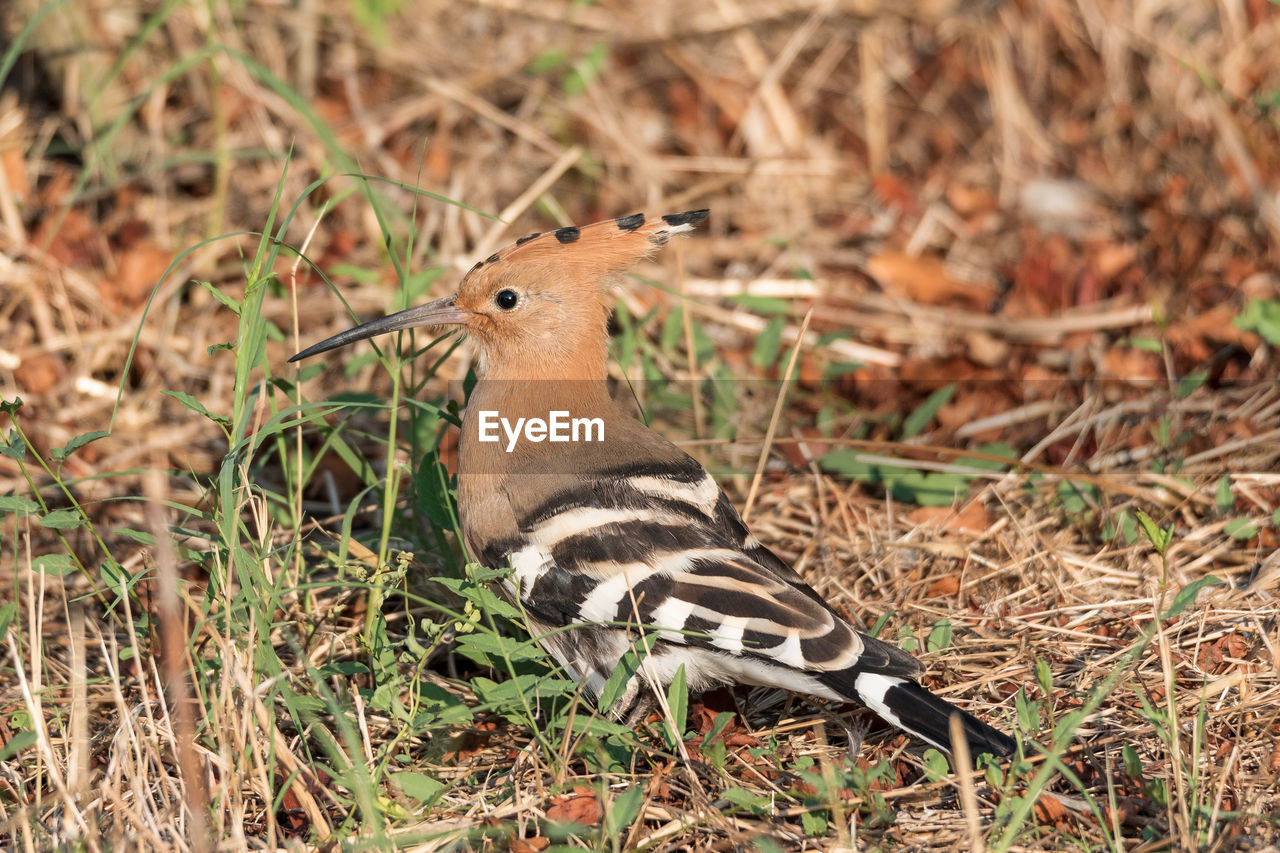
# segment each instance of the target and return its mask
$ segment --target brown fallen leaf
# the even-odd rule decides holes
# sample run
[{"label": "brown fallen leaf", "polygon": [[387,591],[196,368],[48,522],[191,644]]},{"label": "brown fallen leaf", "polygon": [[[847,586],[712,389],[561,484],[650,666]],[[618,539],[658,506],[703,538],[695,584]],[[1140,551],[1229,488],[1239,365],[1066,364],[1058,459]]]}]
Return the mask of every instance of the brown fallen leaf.
[{"label": "brown fallen leaf", "polygon": [[10,147],[0,152],[0,168],[4,173],[10,192],[18,201],[26,201],[30,195],[31,190],[27,167],[22,149],[15,147]]},{"label": "brown fallen leaf", "polygon": [[22,360],[14,370],[15,381],[21,389],[31,394],[43,394],[53,389],[63,374],[63,364],[59,359],[49,353],[39,353]]},{"label": "brown fallen leaf", "polygon": [[593,826],[599,823],[603,815],[603,810],[598,798],[591,792],[590,794],[573,794],[553,798],[551,806],[547,809],[546,816],[548,820],[560,822],[570,822],[588,826]]},{"label": "brown fallen leaf", "polygon": [[872,180],[872,187],[875,194],[887,207],[900,213],[913,214],[919,211],[920,207],[912,186],[892,174],[882,173],[875,176]]},{"label": "brown fallen leaf", "polygon": [[173,253],[149,241],[142,241],[120,255],[117,272],[114,279],[118,291],[126,306],[137,307],[145,301],[160,281],[173,258]]},{"label": "brown fallen leaf", "polygon": [[951,303],[982,310],[994,300],[995,290],[991,285],[958,281],[948,276],[944,260],[933,256],[912,256],[899,252],[883,252],[867,260],[867,271],[896,295],[921,303],[933,305]]},{"label": "brown fallen leaf", "polygon": [[1041,794],[1035,805],[1035,813],[1037,818],[1041,823],[1056,826],[1066,821],[1069,813],[1060,801],[1053,794],[1045,792]]},{"label": "brown fallen leaf", "polygon": [[956,595],[959,590],[959,579],[955,576],[947,576],[934,581],[927,590],[926,597],[943,597]]},{"label": "brown fallen leaf", "polygon": [[920,507],[912,511],[908,516],[908,520],[915,525],[928,525],[938,527],[945,531],[972,535],[984,533],[992,523],[984,505],[977,501],[971,501],[958,510],[951,507]]}]

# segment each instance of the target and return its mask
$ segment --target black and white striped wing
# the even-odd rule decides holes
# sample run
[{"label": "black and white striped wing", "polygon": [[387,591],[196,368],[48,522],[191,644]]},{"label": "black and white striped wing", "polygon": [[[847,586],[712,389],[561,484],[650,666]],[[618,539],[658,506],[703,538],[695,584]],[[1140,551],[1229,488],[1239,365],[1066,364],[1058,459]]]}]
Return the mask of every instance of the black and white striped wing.
[{"label": "black and white striped wing", "polygon": [[919,687],[913,679],[922,671],[918,661],[900,649],[858,633],[791,569],[754,539],[714,480],[694,459],[684,458],[615,469],[579,482],[531,510],[521,521],[521,544],[508,552],[515,571],[512,587],[530,614],[545,626],[583,625],[582,629],[554,634],[547,644],[559,660],[595,694],[634,639],[621,626],[643,626],[654,643],[649,664],[665,684],[682,664],[692,689],[733,682],[780,687],[836,701],[855,701],[937,746],[949,749],[948,718],[953,711],[961,714],[971,742],[980,751],[1009,752],[1012,742],[996,731]]}]

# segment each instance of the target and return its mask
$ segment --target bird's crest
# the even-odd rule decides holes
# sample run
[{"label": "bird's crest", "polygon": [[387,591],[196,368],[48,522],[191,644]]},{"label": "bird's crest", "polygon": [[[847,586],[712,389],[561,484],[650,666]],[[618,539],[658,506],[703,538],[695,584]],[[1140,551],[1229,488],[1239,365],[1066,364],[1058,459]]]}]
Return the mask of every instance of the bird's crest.
[{"label": "bird's crest", "polygon": [[690,230],[707,217],[710,211],[704,209],[647,218],[640,213],[583,226],[569,226],[550,231],[530,233],[474,265],[464,278],[460,286],[463,291],[497,277],[505,277],[515,271],[536,273],[538,267],[554,268],[560,281],[568,279],[585,288],[595,288],[601,285],[609,273],[623,270],[667,243],[672,235]]}]

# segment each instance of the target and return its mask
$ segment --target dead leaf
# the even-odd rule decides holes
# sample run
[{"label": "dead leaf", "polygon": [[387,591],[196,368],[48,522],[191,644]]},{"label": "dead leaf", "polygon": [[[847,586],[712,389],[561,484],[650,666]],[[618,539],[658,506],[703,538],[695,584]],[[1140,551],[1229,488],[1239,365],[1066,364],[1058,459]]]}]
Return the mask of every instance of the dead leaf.
[{"label": "dead leaf", "polygon": [[429,178],[438,184],[444,185],[453,171],[453,122],[443,123],[438,132],[429,137],[427,145],[425,170]]},{"label": "dead leaf", "polygon": [[550,846],[550,839],[540,836],[535,836],[525,839],[513,839],[510,841],[509,848],[510,853],[539,853]]},{"label": "dead leaf", "polygon": [[944,597],[953,596],[957,594],[959,590],[959,578],[953,575],[941,578],[933,582],[928,589],[926,593],[926,597]]},{"label": "dead leaf", "polygon": [[172,253],[151,242],[144,241],[139,243],[120,256],[117,272],[114,278],[116,288],[124,305],[131,308],[140,306],[149,296],[162,277],[172,260]]},{"label": "dead leaf", "polygon": [[912,511],[908,516],[908,520],[917,525],[934,525],[946,531],[973,535],[984,533],[990,525],[990,518],[983,504],[977,501],[971,501],[957,512],[953,507],[920,507]]},{"label": "dead leaf", "polygon": [[1069,813],[1060,801],[1052,794],[1047,792],[1042,794],[1036,802],[1035,811],[1037,818],[1041,823],[1056,826],[1066,821]]},{"label": "dead leaf", "polygon": [[100,265],[102,260],[101,243],[97,229],[85,213],[72,209],[63,216],[57,210],[50,210],[37,227],[31,241],[33,245],[47,245],[49,255],[60,263],[69,266],[88,267]]},{"label": "dead leaf", "polygon": [[964,339],[967,356],[976,363],[987,367],[1006,366],[1009,361],[1011,348],[1008,343],[986,332],[976,331],[965,335]]},{"label": "dead leaf", "polygon": [[0,168],[4,173],[10,193],[19,201],[26,201],[30,194],[30,185],[25,160],[21,149],[14,147],[0,152]]},{"label": "dead leaf", "polygon": [[1159,360],[1155,354],[1133,348],[1121,347],[1110,347],[1105,353],[1103,359],[1103,374],[1108,377],[1129,380],[1146,380],[1153,381],[1161,377]]},{"label": "dead leaf", "polygon": [[872,179],[872,188],[878,198],[890,209],[900,213],[913,214],[919,211],[919,203],[911,186],[896,176],[889,174],[881,174]]},{"label": "dead leaf", "polygon": [[47,353],[40,353],[23,359],[14,371],[14,377],[19,387],[31,394],[42,394],[54,389],[63,371],[63,366],[60,360]]},{"label": "dead leaf", "polygon": [[1099,279],[1103,282],[1110,282],[1121,272],[1135,262],[1137,255],[1137,248],[1133,245],[1125,243],[1110,243],[1099,248],[1092,260],[1092,267]]},{"label": "dead leaf", "polygon": [[492,736],[489,731],[463,731],[454,737],[440,759],[445,763],[462,762],[477,754],[487,746]]},{"label": "dead leaf", "polygon": [[593,826],[599,823],[603,815],[603,810],[597,797],[593,794],[576,794],[553,798],[551,806],[547,809],[546,816],[548,820],[560,822],[570,822],[588,826]]},{"label": "dead leaf", "polygon": [[920,303],[934,305],[947,303],[958,304],[975,309],[983,309],[994,299],[995,289],[991,285],[958,281],[948,275],[944,260],[933,256],[912,256],[899,252],[883,252],[867,260],[867,271],[889,290],[899,296]]}]

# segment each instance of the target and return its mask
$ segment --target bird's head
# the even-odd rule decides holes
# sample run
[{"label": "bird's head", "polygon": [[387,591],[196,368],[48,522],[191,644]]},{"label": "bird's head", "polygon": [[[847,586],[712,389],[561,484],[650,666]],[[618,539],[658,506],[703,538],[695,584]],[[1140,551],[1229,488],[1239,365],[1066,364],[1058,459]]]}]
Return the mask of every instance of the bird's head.
[{"label": "bird's head", "polygon": [[458,326],[479,344],[484,375],[493,378],[604,379],[608,309],[607,286],[610,275],[625,269],[667,242],[671,235],[689,230],[708,216],[706,209],[645,219],[643,214],[526,236],[473,266],[463,279],[456,294],[357,326],[308,348],[290,358],[291,362],[385,333],[423,326]]}]

